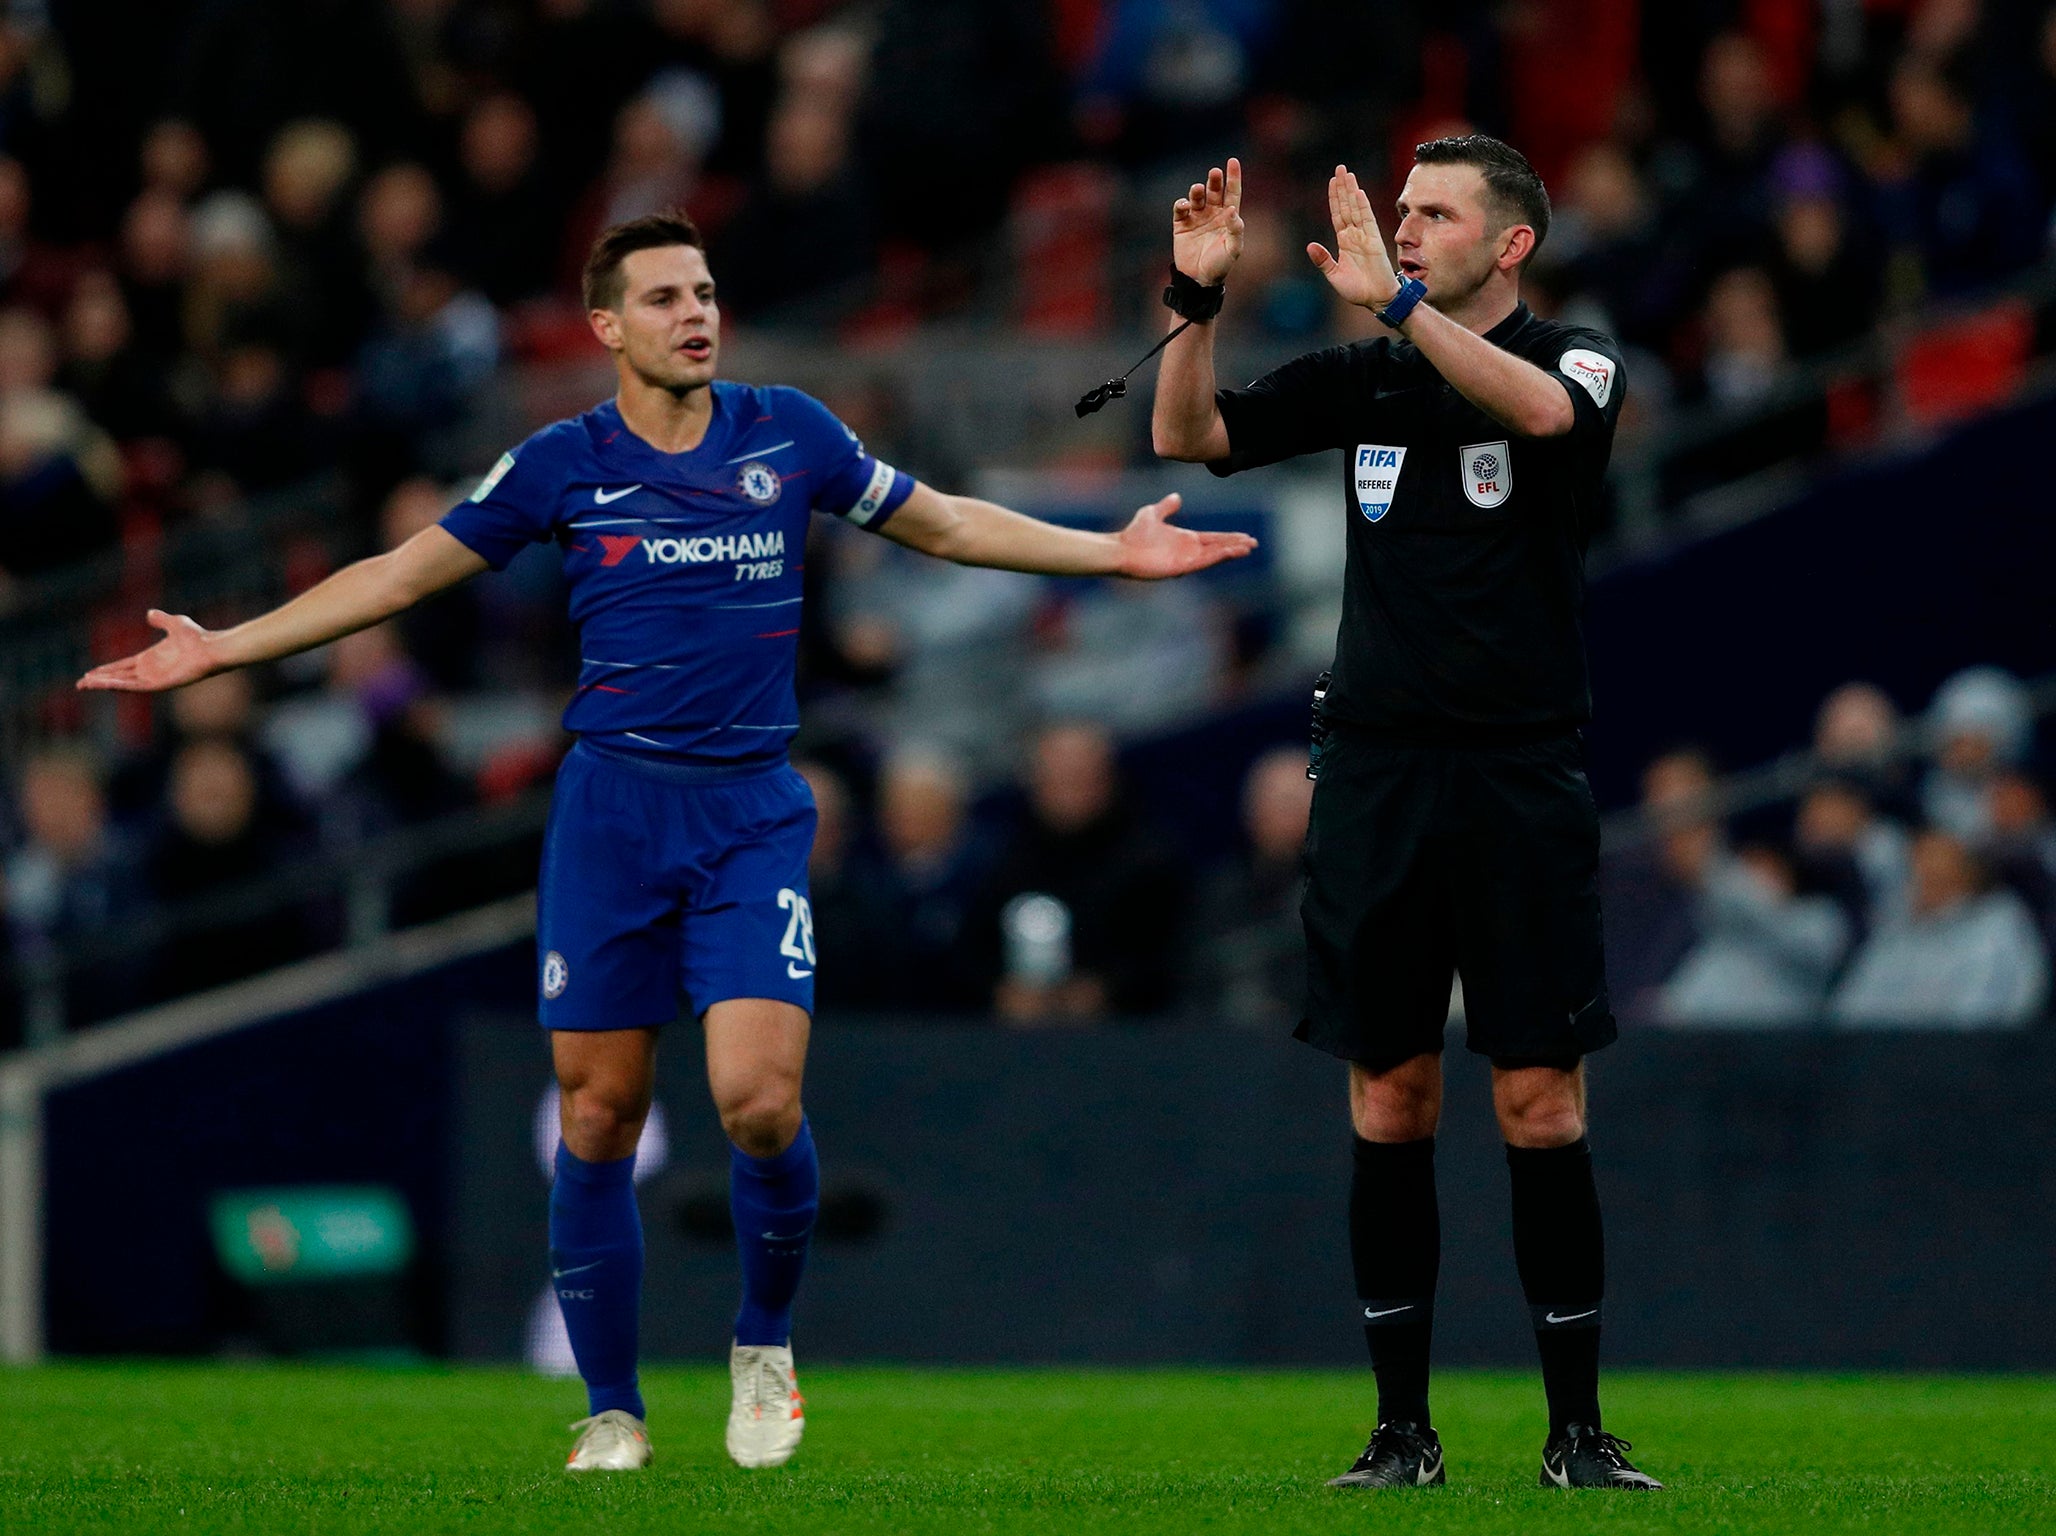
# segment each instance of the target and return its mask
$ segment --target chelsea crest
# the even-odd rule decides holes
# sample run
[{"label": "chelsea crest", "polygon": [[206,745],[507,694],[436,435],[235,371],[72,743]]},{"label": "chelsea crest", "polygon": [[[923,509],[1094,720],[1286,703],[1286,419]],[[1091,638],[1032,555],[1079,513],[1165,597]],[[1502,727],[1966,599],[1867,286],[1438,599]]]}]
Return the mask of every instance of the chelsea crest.
[{"label": "chelsea crest", "polygon": [[747,499],[758,506],[769,506],[778,500],[782,491],[782,479],[771,467],[759,461],[752,460],[742,466],[737,475],[737,487]]}]

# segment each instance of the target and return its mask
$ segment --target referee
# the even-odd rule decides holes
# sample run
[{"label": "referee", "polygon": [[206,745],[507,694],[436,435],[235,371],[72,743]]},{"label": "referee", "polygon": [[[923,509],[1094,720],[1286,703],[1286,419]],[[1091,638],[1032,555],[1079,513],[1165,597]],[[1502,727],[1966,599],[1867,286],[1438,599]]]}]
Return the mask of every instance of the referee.
[{"label": "referee", "polygon": [[1422,143],[1397,206],[1396,274],[1357,177],[1338,166],[1327,187],[1337,249],[1311,244],[1307,253],[1341,298],[1370,310],[1396,335],[1306,354],[1237,390],[1216,389],[1212,324],[1242,245],[1241,168],[1233,158],[1174,206],[1171,308],[1198,323],[1167,346],[1152,419],[1156,452],[1225,473],[1340,448],[1348,535],[1343,611],[1331,683],[1316,710],[1316,789],[1307,844],[1308,1001],[1299,1037],[1348,1061],[1355,1151],[1348,1223],[1357,1292],[1378,1388],[1378,1428],[1338,1487],[1385,1488],[1443,1483],[1443,1453],[1429,1413],[1430,1342],[1440,1243],[1433,1152],[1442,1095],[1441,1052],[1453,974],[1462,977],[1469,1048],[1491,1058],[1495,1113],[1508,1150],[1516,1262],[1537,1333],[1550,1419],[1540,1472],[1543,1486],[1659,1489],[1602,1427],[1597,1385],[1603,1270],[1602,1224],[1586,1133],[1583,1056],[1617,1037],[1604,978],[1596,874],[1599,822],[1584,774],[1580,728],[1591,712],[1581,626],[1584,554],[1625,390],[1620,353],[1609,337],[1537,318],[1519,299],[1520,275],[1549,228],[1548,195],[1526,158],[1498,139],[1473,135]]}]

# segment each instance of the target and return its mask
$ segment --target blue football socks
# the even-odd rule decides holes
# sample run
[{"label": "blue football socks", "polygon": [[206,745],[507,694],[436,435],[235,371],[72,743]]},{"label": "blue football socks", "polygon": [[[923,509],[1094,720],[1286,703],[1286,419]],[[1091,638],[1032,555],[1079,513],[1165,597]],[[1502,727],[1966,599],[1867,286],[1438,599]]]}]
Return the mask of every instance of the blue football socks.
[{"label": "blue football socks", "polygon": [[792,1309],[804,1266],[818,1205],[818,1160],[810,1129],[804,1118],[794,1142],[772,1158],[757,1159],[737,1148],[731,1148],[731,1206],[742,1272],[743,1300],[735,1324],[735,1341],[743,1345],[784,1345],[790,1342]]},{"label": "blue football socks", "polygon": [[644,1244],[633,1180],[634,1156],[606,1162],[585,1162],[559,1142],[550,1205],[550,1236],[553,1283],[581,1377],[587,1386],[591,1414],[622,1408],[640,1419],[646,1416],[637,1378],[637,1345]]}]

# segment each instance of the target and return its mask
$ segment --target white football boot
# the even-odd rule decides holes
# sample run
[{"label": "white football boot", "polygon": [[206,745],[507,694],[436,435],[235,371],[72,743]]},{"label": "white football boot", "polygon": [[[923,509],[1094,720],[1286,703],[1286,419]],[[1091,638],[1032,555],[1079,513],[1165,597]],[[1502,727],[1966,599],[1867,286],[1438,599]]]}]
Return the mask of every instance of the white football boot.
[{"label": "white football boot", "polygon": [[565,1465],[569,1471],[613,1470],[635,1470],[645,1466],[652,1460],[652,1451],[644,1423],[624,1410],[611,1409],[572,1424],[570,1430],[581,1432]]},{"label": "white football boot", "polygon": [[732,1459],[743,1468],[766,1468],[784,1465],[798,1447],[804,1430],[804,1401],[797,1386],[790,1346],[731,1346],[732,1405],[726,1432],[726,1447]]}]

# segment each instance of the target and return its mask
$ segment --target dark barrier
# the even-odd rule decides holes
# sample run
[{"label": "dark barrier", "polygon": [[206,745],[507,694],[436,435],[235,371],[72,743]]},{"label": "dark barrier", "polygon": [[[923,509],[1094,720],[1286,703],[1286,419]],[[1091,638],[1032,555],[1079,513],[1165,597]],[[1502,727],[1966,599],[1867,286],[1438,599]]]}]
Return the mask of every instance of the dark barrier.
[{"label": "dark barrier", "polygon": [[[818,1032],[806,1096],[824,1157],[824,1223],[798,1318],[809,1357],[1000,1361],[1354,1362],[1362,1358],[1342,1226],[1349,1159],[1341,1067],[1286,1039],[1191,1028],[1045,1034],[826,1025]],[[2056,1237],[2056,1149],[2048,1135],[2056,1040],[2044,1035],[1637,1035],[1593,1064],[1594,1141],[1609,1221],[1609,1357],[1662,1365],[1975,1368],[2056,1367],[2049,1278]],[[449,1345],[475,1359],[513,1356],[545,1287],[545,1198],[533,1131],[545,1067],[531,1028],[512,1021],[464,1032]],[[668,1038],[658,1097],[669,1113],[670,1165],[642,1187],[650,1250],[643,1334],[651,1355],[719,1356],[736,1294],[726,1227],[726,1148],[707,1102],[692,1032]],[[1488,1115],[1483,1064],[1452,1049],[1448,1122],[1438,1150],[1445,1240],[1437,1356],[1450,1363],[1525,1364],[1532,1350],[1511,1260],[1504,1161]]]},{"label": "dark barrier", "polygon": [[[799,1318],[810,1357],[994,1361],[1355,1361],[1361,1357],[1341,1222],[1349,1160],[1340,1066],[1289,1040],[1198,1026],[1029,1035],[988,1028],[863,1026],[825,1021],[818,1032],[807,1100],[825,1154],[823,1228]],[[1688,1365],[2056,1368],[2049,1290],[2056,1237],[2056,1143],[2049,1134],[2056,1034],[1674,1035],[1643,1031],[1593,1063],[1594,1141],[1610,1223],[1609,1355],[1620,1361]],[[545,1202],[535,1113],[548,1076],[542,1039],[524,1012],[530,971],[519,946],[55,1091],[46,1105],[49,1342],[59,1351],[180,1351],[245,1344],[209,1243],[206,1213],[217,1192],[262,1185],[373,1184],[401,1192],[421,1241],[410,1281],[420,1345],[474,1358],[515,1357],[546,1286]],[[644,1331],[653,1355],[719,1356],[735,1294],[726,1218],[726,1147],[707,1103],[694,1031],[669,1034],[658,1095],[669,1120],[670,1164],[642,1187],[651,1256]],[[1510,1257],[1504,1164],[1487,1111],[1483,1064],[1454,1049],[1440,1167],[1446,1243],[1438,1354],[1451,1363],[1523,1363],[1531,1351]]]},{"label": "dark barrier", "polygon": [[[240,1343],[254,1321],[215,1261],[208,1210],[217,1192],[269,1185],[375,1184],[401,1192],[422,1243],[408,1280],[413,1344],[441,1348],[451,1142],[455,1023],[481,1007],[503,1018],[532,993],[532,947],[527,942],[309,1009],[56,1090],[45,1101],[45,1317],[49,1347],[58,1352],[187,1352]],[[533,1028],[502,1032],[539,1051]]]}]

